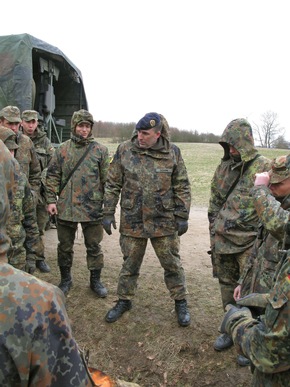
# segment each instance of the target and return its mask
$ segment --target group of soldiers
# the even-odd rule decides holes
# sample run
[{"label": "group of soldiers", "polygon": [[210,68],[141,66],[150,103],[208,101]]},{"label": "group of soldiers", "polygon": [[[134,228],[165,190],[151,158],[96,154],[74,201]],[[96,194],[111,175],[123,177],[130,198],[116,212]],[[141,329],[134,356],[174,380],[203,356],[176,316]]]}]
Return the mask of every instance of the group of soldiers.
[{"label": "group of soldiers", "polygon": [[[175,306],[178,324],[183,327],[190,325],[190,315],[187,305],[187,291],[184,271],[179,254],[180,238],[187,231],[191,199],[191,190],[185,164],[179,148],[170,142],[167,121],[163,115],[154,112],[148,113],[138,121],[131,139],[120,144],[110,162],[107,148],[96,141],[92,132],[94,121],[92,114],[82,109],[73,113],[71,121],[71,138],[54,150],[45,133],[38,128],[38,112],[29,110],[21,113],[17,107],[9,106],[0,111],[0,138],[15,157],[16,190],[13,194],[10,214],[6,227],[11,243],[8,250],[8,263],[31,274],[37,268],[43,272],[51,271],[44,257],[43,235],[49,216],[57,216],[57,232],[58,238],[57,257],[61,278],[59,287],[66,296],[73,285],[71,270],[73,263],[73,247],[78,223],[83,229],[87,265],[90,275],[90,288],[100,298],[107,297],[107,290],[101,281],[104,258],[101,246],[104,229],[108,236],[112,234],[112,227],[116,229],[115,213],[118,202],[121,208],[120,225],[120,246],[123,258],[117,290],[118,302],[104,317],[108,323],[114,322],[132,307],[141,265],[149,238],[164,271],[164,281]],[[220,334],[213,345],[216,350],[221,351],[235,344],[239,352],[238,361],[239,365],[252,365],[254,374],[253,386],[288,386],[290,373],[290,257],[289,248],[290,222],[289,218],[290,172],[290,155],[271,160],[258,154],[254,146],[252,128],[246,119],[236,119],[229,123],[222,135],[220,143],[224,150],[224,155],[214,174],[211,184],[211,194],[208,212],[213,275],[218,278],[225,315],[220,328]]]},{"label": "group of soldiers", "polygon": [[216,170],[211,182],[211,194],[208,212],[213,275],[218,278],[221,292],[223,309],[226,313],[220,327],[220,334],[214,344],[214,350],[221,351],[235,344],[238,350],[237,363],[242,366],[252,365],[253,374],[252,386],[289,386],[290,374],[290,214],[290,155],[279,156],[274,161],[261,156],[255,148],[252,129],[248,121],[244,119],[237,119],[230,122],[221,137],[220,144],[224,150],[224,155]]},{"label": "group of soldiers", "polygon": [[48,214],[46,209],[45,188],[44,181],[48,165],[54,152],[54,149],[45,132],[38,127],[38,121],[39,113],[33,110],[26,110],[21,113],[17,106],[7,106],[0,111],[0,138],[4,143],[13,155],[15,159],[16,168],[19,168],[19,174],[17,184],[17,191],[14,198],[10,216],[7,225],[7,231],[11,241],[11,246],[8,252],[8,261],[15,267],[26,271],[33,275],[36,268],[45,273],[50,271],[49,265],[45,262],[44,247],[44,232],[49,220]]}]

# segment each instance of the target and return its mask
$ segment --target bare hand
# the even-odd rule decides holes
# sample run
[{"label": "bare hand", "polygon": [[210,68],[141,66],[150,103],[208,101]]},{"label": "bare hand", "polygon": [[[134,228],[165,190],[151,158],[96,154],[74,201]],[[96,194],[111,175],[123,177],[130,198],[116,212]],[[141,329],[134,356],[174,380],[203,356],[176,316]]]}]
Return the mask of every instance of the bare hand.
[{"label": "bare hand", "polygon": [[234,290],[233,296],[235,301],[238,301],[236,300],[240,299],[241,295],[241,285],[238,285]]},{"label": "bare hand", "polygon": [[47,208],[47,212],[51,215],[57,215],[58,211],[57,213],[57,208],[55,203],[51,203],[53,204],[48,204]]},{"label": "bare hand", "polygon": [[269,185],[270,177],[268,172],[263,172],[261,173],[256,173],[255,177],[255,181],[254,185],[257,186],[263,185],[267,186]]}]

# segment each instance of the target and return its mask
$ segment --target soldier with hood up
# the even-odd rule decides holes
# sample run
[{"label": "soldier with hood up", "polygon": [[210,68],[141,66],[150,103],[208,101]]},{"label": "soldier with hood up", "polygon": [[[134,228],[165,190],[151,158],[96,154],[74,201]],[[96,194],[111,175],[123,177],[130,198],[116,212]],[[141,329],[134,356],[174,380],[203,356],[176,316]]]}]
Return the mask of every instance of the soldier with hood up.
[{"label": "soldier with hood up", "polygon": [[138,123],[131,139],[120,144],[111,163],[105,188],[103,226],[108,235],[112,234],[111,226],[116,227],[114,213],[120,196],[121,215],[120,224],[120,245],[124,261],[119,277],[117,292],[119,298],[115,306],[106,314],[106,321],[110,323],[115,322],[126,311],[130,310],[137,286],[137,282],[147,243],[149,238],[164,271],[164,280],[171,297],[174,301],[179,325],[187,327],[190,323],[190,316],[187,306],[185,277],[179,253],[180,243],[180,236],[187,231],[191,199],[191,190],[186,168],[179,148],[169,141],[168,124],[165,118],[160,114],[153,112],[145,115]]},{"label": "soldier with hood up", "polygon": [[73,246],[79,222],[83,231],[86,248],[87,267],[90,272],[90,287],[98,297],[107,297],[107,290],[100,281],[101,271],[104,265],[104,258],[100,243],[103,239],[102,212],[104,189],[109,162],[108,148],[97,142],[92,133],[92,129],[94,122],[92,114],[82,109],[73,113],[71,121],[71,139],[64,142],[57,148],[48,166],[46,182],[46,197],[48,205],[48,211],[50,215],[57,215],[57,230],[59,243],[57,248],[58,260],[61,276],[60,288],[66,296],[72,285],[71,269],[73,262]]},{"label": "soldier with hood up", "polygon": [[[236,304],[233,295],[240,276],[243,271],[251,252],[257,233],[259,219],[249,190],[254,186],[255,174],[269,170],[271,166],[271,160],[259,155],[255,148],[251,125],[246,119],[240,118],[230,122],[225,129],[219,143],[224,149],[224,155],[214,174],[211,183],[211,193],[208,211],[211,250],[214,276],[218,278],[220,287],[223,306],[224,310],[228,304]],[[214,344],[214,348],[219,351],[232,346],[233,342],[230,336],[225,333],[218,337]],[[238,358],[239,365],[248,365],[247,359]]]}]

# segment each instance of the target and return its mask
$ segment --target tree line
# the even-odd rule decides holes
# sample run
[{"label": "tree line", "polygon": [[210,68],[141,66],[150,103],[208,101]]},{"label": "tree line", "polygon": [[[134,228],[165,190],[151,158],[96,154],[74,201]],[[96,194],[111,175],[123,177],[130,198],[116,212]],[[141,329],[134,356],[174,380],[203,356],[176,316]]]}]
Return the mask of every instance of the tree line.
[{"label": "tree line", "polygon": [[[261,115],[260,124],[254,123],[252,125],[253,129],[253,133],[255,140],[255,144],[260,147],[269,148],[290,149],[290,142],[286,141],[284,135],[286,130],[279,125],[277,113],[270,111],[268,111]],[[130,139],[136,125],[134,122],[128,123],[105,122],[101,121],[96,121],[93,128],[94,136],[98,138],[110,138],[113,143],[115,142],[119,143],[128,139]],[[200,133],[196,130],[182,130],[174,127],[170,127],[170,138],[172,142],[177,142],[212,143],[217,143],[220,139],[221,135],[216,135],[212,133]]]}]

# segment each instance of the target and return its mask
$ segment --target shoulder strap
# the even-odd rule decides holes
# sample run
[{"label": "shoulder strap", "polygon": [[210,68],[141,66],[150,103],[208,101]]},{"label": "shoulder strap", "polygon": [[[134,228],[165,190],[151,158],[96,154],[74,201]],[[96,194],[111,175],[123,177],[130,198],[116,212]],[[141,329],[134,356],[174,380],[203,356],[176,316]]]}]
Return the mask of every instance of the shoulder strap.
[{"label": "shoulder strap", "polygon": [[60,187],[58,195],[60,195],[63,190],[67,184],[71,177],[75,171],[79,166],[82,162],[92,147],[94,143],[95,142],[91,142],[88,146],[83,154],[74,167],[70,172],[67,177],[65,181],[60,185]]},{"label": "shoulder strap", "polygon": [[246,171],[255,159],[259,156],[261,155],[257,154],[254,158],[246,163],[245,164],[242,173],[242,175],[239,175],[230,188],[225,197],[224,203],[225,202],[231,193],[234,189],[241,177]]}]

